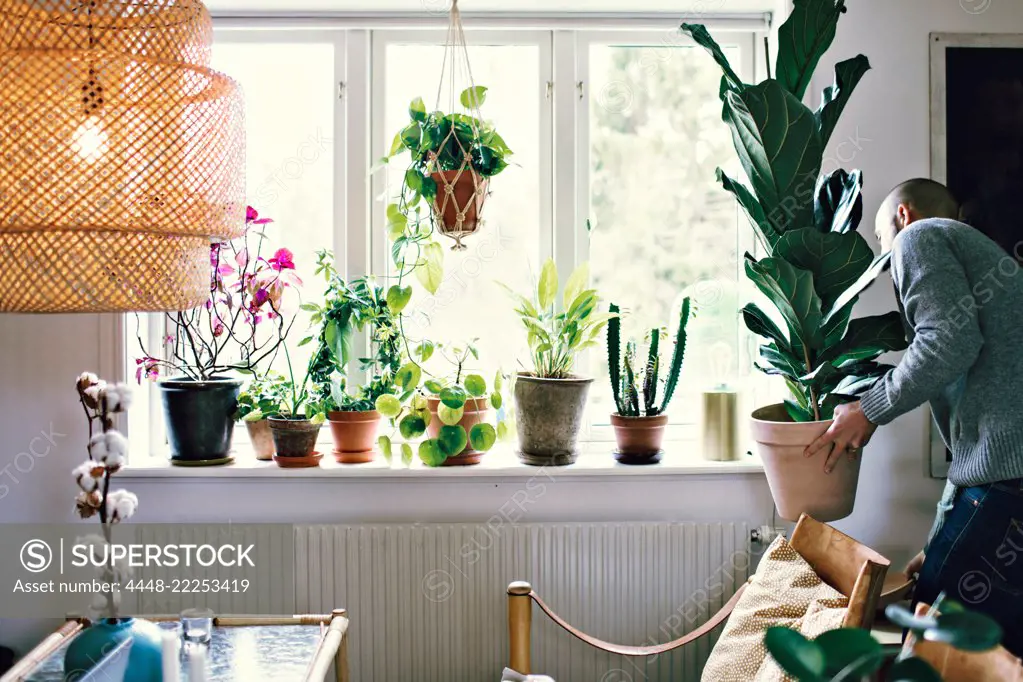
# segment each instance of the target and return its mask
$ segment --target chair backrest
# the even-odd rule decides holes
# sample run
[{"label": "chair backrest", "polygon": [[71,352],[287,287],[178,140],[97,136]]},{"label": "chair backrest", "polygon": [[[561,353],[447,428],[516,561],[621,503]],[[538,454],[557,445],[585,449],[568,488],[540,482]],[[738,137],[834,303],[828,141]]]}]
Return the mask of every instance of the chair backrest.
[{"label": "chair backrest", "polygon": [[843,624],[847,627],[869,628],[872,623],[890,561],[875,551],[826,524],[819,522],[804,513],[799,520],[789,542],[791,546],[813,569],[823,581],[850,599],[849,607]]},{"label": "chair backrest", "polygon": [[[907,642],[906,646],[911,649],[913,654],[929,663],[937,671],[945,682],[1023,682],[1023,663],[1001,646],[990,651],[979,653],[964,652],[942,643],[919,640],[911,643]],[[916,615],[925,615],[930,609],[928,604],[918,603],[916,609]]]}]

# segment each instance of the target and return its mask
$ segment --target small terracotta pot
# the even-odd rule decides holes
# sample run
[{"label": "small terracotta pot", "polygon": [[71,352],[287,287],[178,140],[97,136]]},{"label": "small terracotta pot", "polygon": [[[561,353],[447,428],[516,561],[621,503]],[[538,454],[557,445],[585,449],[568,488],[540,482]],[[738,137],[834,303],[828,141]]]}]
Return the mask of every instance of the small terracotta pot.
[{"label": "small terracotta pot", "polygon": [[628,417],[623,417],[616,413],[610,417],[615,433],[617,444],[616,458],[623,463],[642,463],[646,460],[659,459],[665,431],[669,420],[667,415]]},{"label": "small terracotta pot", "polygon": [[314,424],[306,419],[287,419],[270,417],[268,421],[272,433],[275,450],[274,460],[280,466],[285,468],[317,466],[322,455],[315,452],[316,442],[321,428],[319,424]]},{"label": "small terracotta pot", "polygon": [[844,455],[836,462],[832,474],[825,473],[826,452],[821,452],[807,459],[803,454],[804,449],[826,431],[832,425],[832,420],[800,423],[792,421],[781,403],[755,410],[751,417],[753,435],[758,445],[758,452],[763,462],[769,485],[780,515],[786,520],[796,521],[803,512],[825,523],[848,517],[853,511],[858,482],[862,449],[856,451],[853,459]]},{"label": "small terracotta pot", "polygon": [[262,419],[258,421],[248,421],[244,422],[257,460],[264,461],[272,461],[275,450],[272,433],[267,419]]},{"label": "small terracotta pot", "polygon": [[[434,199],[433,214],[438,221],[441,233],[456,238],[456,251],[461,244],[457,238],[474,233],[479,229],[481,216],[488,189],[489,180],[482,177],[471,168],[467,168],[463,171],[455,170],[436,172],[431,175],[437,186],[437,193]],[[445,188],[450,185],[454,193],[448,194]],[[459,212],[465,213],[463,219],[459,221]]]},{"label": "small terracotta pot", "polygon": [[367,463],[374,460],[376,453],[375,449],[381,416],[378,411],[333,411],[327,414],[334,445],[333,454],[338,463],[351,464]]},{"label": "small terracotta pot", "polygon": [[[464,429],[467,437],[473,427],[486,421],[488,410],[488,402],[486,398],[471,398],[466,401],[462,417],[458,425]],[[465,466],[478,464],[481,460],[485,453],[474,448],[468,443],[461,453],[446,459],[442,466]],[[439,417],[438,413],[441,402],[439,398],[427,398],[431,419],[427,429],[429,437],[433,439],[437,438],[443,425]]]}]

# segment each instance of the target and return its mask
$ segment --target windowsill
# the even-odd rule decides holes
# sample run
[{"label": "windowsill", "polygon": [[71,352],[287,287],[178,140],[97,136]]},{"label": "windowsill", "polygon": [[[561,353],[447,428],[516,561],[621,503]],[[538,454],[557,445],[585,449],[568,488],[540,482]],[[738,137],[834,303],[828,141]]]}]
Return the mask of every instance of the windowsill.
[{"label": "windowsill", "polygon": [[119,475],[119,479],[257,479],[270,478],[388,480],[400,479],[433,480],[472,479],[498,479],[521,480],[539,476],[569,480],[605,480],[609,477],[636,479],[700,475],[734,476],[763,475],[763,465],[757,457],[741,454],[739,460],[728,462],[709,461],[701,458],[694,443],[679,442],[666,444],[665,453],[660,463],[642,466],[620,464],[613,459],[611,443],[589,443],[584,445],[577,462],[571,466],[541,467],[525,465],[519,461],[512,445],[499,445],[485,456],[480,464],[474,466],[429,468],[416,458],[409,468],[396,461],[389,466],[381,457],[370,464],[344,465],[335,463],[328,446],[319,450],[325,454],[319,467],[303,469],[282,469],[273,462],[257,461],[250,450],[240,447],[234,454],[236,461],[229,465],[206,467],[175,467],[167,460],[154,457],[144,459],[145,464],[127,466]]}]

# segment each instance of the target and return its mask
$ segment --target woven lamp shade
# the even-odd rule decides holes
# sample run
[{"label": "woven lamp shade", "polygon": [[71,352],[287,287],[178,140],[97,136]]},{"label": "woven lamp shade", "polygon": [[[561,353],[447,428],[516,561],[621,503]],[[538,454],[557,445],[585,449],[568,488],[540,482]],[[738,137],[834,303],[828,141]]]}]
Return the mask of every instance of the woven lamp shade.
[{"label": "woven lamp shade", "polygon": [[241,91],[235,82],[209,68],[213,24],[200,0],[0,0],[0,311],[45,312],[92,312],[184,310],[196,307],[208,299],[210,283],[210,242],[240,237],[244,232],[244,115]]}]

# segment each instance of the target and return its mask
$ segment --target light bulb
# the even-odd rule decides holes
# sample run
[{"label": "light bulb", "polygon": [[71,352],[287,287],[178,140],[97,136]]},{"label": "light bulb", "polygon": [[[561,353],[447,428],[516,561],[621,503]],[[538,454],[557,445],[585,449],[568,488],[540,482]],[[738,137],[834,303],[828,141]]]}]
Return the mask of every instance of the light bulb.
[{"label": "light bulb", "polygon": [[101,158],[108,151],[108,136],[101,127],[98,118],[94,116],[89,118],[79,126],[73,135],[72,142],[72,148],[79,156],[83,160],[88,163],[93,163]]}]

